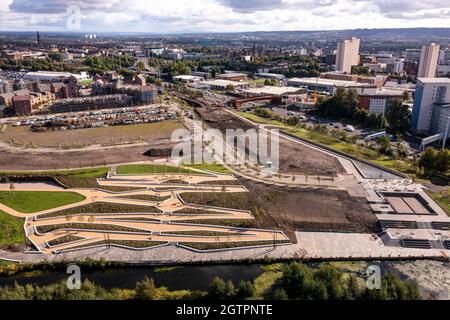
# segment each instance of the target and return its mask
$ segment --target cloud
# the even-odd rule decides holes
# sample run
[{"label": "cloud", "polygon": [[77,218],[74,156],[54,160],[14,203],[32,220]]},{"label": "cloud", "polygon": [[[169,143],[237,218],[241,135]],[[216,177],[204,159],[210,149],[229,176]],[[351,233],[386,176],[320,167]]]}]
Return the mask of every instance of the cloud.
[{"label": "cloud", "polygon": [[233,9],[233,11],[244,13],[251,13],[256,11],[260,11],[276,9],[280,9],[284,7],[284,4],[282,0],[244,0],[246,1],[238,0],[221,0],[221,3]]},{"label": "cloud", "polygon": [[70,16],[67,11],[68,6],[75,5],[79,7],[81,12],[81,30],[98,32],[103,31],[153,32],[167,33],[172,32],[219,32],[289,30],[309,30],[369,28],[424,27],[450,27],[450,5],[441,0],[278,0],[115,0],[0,0],[0,30],[46,30],[67,31],[66,22]]}]

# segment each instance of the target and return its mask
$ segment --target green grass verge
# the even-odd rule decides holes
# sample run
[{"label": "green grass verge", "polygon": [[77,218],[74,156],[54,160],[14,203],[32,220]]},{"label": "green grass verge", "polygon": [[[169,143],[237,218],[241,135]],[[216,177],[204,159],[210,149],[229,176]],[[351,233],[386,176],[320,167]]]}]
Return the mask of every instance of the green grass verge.
[{"label": "green grass verge", "polygon": [[40,191],[0,191],[0,202],[9,207],[17,211],[24,213],[31,213],[54,208],[66,205],[83,201],[85,197],[77,193],[71,192],[62,192]]},{"label": "green grass verge", "polygon": [[253,280],[253,282],[255,289],[255,295],[250,299],[264,299],[264,298],[272,288],[276,282],[280,280],[283,275],[284,265],[283,263],[275,263],[273,264],[265,265],[261,267],[264,272]]},{"label": "green grass verge", "polygon": [[62,176],[73,176],[81,178],[98,178],[106,176],[106,175],[110,167],[99,167],[97,168],[80,169],[70,170],[66,170],[44,171],[0,171],[0,175],[41,175]]},{"label": "green grass verge", "polygon": [[191,170],[179,167],[162,165],[144,164],[138,164],[136,165],[124,165],[117,167],[117,174],[151,174],[156,173],[154,174],[175,173],[192,173]]},{"label": "green grass verge", "polygon": [[25,237],[23,229],[24,219],[18,218],[10,215],[0,210],[0,245],[25,244]]},{"label": "green grass verge", "polygon": [[441,208],[446,212],[449,217],[450,215],[450,190],[448,190],[440,192],[432,192],[428,190],[424,190]]},{"label": "green grass verge", "polygon": [[212,163],[214,164],[201,163],[203,164],[196,164],[184,165],[190,168],[204,170],[220,173],[225,174],[229,174],[230,172],[229,170],[224,167],[220,164]]},{"label": "green grass verge", "polygon": [[279,126],[287,127],[287,125],[281,121],[275,120],[270,119],[261,117],[252,113],[240,112],[238,112],[239,115],[247,119],[257,123],[265,124],[269,124]]}]

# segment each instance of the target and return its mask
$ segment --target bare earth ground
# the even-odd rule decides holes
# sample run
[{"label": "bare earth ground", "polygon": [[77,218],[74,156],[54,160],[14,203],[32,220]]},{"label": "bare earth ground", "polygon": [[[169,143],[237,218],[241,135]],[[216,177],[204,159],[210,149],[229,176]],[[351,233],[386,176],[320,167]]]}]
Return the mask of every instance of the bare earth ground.
[{"label": "bare earth ground", "polygon": [[350,197],[346,191],[342,191],[321,189],[290,189],[274,186],[270,186],[249,181],[243,181],[244,185],[250,190],[250,196],[262,207],[266,210],[268,214],[281,224],[285,224],[289,227],[295,229],[312,229],[323,230],[363,232],[373,232],[376,228],[376,224],[377,220],[365,198],[354,197]]},{"label": "bare earth ground", "polygon": [[[76,168],[139,161],[152,160],[152,158],[142,154],[152,148],[161,149],[171,149],[173,145],[170,141],[173,130],[184,127],[177,121],[165,121],[156,123],[109,127],[35,133],[24,127],[8,127],[0,136],[0,140],[7,142],[11,137],[18,143],[29,145],[33,142],[37,148],[49,147],[57,148],[59,143],[66,147],[61,150],[45,150],[38,152],[32,148],[14,151],[4,150],[0,151],[0,169],[5,170],[32,170]],[[91,144],[114,144],[130,143],[137,140],[143,141],[148,145],[133,146],[119,145],[109,149],[99,149]],[[88,150],[63,150],[67,148],[83,147],[89,145],[93,147]]]},{"label": "bare earth ground", "polygon": [[240,180],[250,192],[246,194],[204,194],[200,196],[187,194],[182,195],[183,199],[189,202],[225,207],[250,210],[256,218],[254,227],[263,228],[282,228],[294,242],[293,231],[300,230],[340,231],[370,233],[379,231],[377,225],[377,220],[365,198],[351,197],[344,191],[320,189],[290,189],[262,184],[247,180]]},{"label": "bare earth ground", "polygon": [[21,146],[50,147],[72,148],[79,147],[83,147],[95,144],[104,145],[109,145],[170,138],[174,129],[182,128],[182,124],[176,120],[141,124],[91,128],[59,131],[39,132],[31,132],[26,126],[16,127],[7,126],[0,134],[0,140],[9,143],[14,139],[14,143]]},{"label": "bare earth ground", "polygon": [[335,175],[339,173],[345,173],[344,169],[336,158],[302,145],[284,139],[280,139],[280,171],[284,173],[298,173],[324,175]]},{"label": "bare earth ground", "polygon": [[[153,146],[149,145],[150,146],[128,147],[118,148],[106,150],[73,152],[63,153],[45,153],[41,154],[23,153],[12,153],[4,151],[0,152],[0,168],[3,170],[44,170],[74,168],[93,166],[100,166],[105,164],[111,164],[142,161],[152,161],[154,158],[142,155]],[[161,145],[157,144],[157,148],[172,147],[169,144]]]},{"label": "bare earth ground", "polygon": [[[339,173],[344,173],[345,171],[337,159],[331,156],[285,139],[280,139],[279,152],[280,150],[280,171],[283,173],[297,173],[322,175],[335,175]],[[219,108],[204,109],[204,108],[195,109],[210,127],[221,130],[223,132],[227,129],[240,129],[247,130],[255,127],[246,122]]]}]

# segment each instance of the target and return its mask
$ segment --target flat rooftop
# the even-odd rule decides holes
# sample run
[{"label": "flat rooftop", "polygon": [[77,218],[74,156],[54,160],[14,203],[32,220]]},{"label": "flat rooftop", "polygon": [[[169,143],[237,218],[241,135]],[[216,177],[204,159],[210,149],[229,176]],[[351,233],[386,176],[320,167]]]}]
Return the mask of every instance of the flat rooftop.
[{"label": "flat rooftop", "polygon": [[429,206],[426,200],[417,193],[395,192],[382,192],[386,200],[395,212],[399,214],[406,214],[429,215],[433,215],[437,213]]},{"label": "flat rooftop", "polygon": [[445,83],[450,84],[450,78],[418,78],[419,81],[423,83]]},{"label": "flat rooftop", "polygon": [[296,82],[309,85],[324,85],[328,86],[345,87],[372,87],[376,86],[374,84],[366,83],[362,83],[354,81],[334,80],[335,79],[313,78],[292,78],[287,81],[292,82]]},{"label": "flat rooftop", "polygon": [[243,90],[243,92],[256,95],[260,94],[277,95],[282,95],[288,93],[294,93],[303,90],[297,87],[287,87],[267,86],[263,86],[265,87],[261,87],[251,88]]}]

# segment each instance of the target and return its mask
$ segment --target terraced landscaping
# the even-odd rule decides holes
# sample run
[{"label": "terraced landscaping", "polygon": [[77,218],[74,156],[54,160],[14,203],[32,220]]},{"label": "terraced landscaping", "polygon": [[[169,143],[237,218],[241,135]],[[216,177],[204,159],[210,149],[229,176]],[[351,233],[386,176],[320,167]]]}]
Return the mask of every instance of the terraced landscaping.
[{"label": "terraced landscaping", "polygon": [[39,233],[46,233],[62,229],[75,229],[96,230],[113,231],[136,232],[146,232],[145,230],[141,230],[133,228],[129,228],[115,225],[103,224],[98,224],[86,222],[87,223],[70,223],[55,225],[48,225],[35,227]]},{"label": "terraced landscaping", "polygon": [[289,243],[288,241],[261,241],[257,242],[239,242],[217,243],[198,243],[180,242],[179,244],[198,250],[210,250],[225,249],[236,248],[256,246],[269,245],[274,245],[278,244]]},{"label": "terraced landscaping", "polygon": [[63,236],[53,240],[49,241],[48,240],[48,244],[51,246],[55,246],[58,245],[72,242],[80,240],[84,239],[83,238],[72,235],[66,235],[68,236]]},{"label": "terraced landscaping", "polygon": [[[33,188],[33,183],[28,183],[21,186],[21,191],[3,191],[2,199],[9,214],[30,217],[27,221],[27,236],[37,249],[45,253],[51,253],[55,250],[61,251],[82,246],[88,247],[105,239],[109,245],[114,243],[143,248],[162,243],[202,243],[209,248],[236,247],[250,243],[256,244],[277,241],[290,241],[281,231],[265,230],[247,230],[244,226],[254,226],[254,217],[263,217],[256,207],[252,215],[246,208],[253,208],[254,202],[248,203],[247,189],[237,183],[236,178],[228,174],[216,175],[210,172],[195,171],[195,174],[179,174],[179,168],[170,167],[177,172],[160,174],[147,173],[143,175],[115,175],[97,180],[91,177],[57,176],[71,183],[90,184],[94,187],[74,188],[69,191],[31,191],[26,188]],[[209,200],[204,204],[191,205],[182,202],[178,196],[182,192],[201,202],[209,198],[220,208],[209,206]],[[116,193],[103,191],[104,187],[130,188],[135,190]],[[223,188],[208,184],[196,186],[205,181],[211,182],[218,181],[223,182]],[[162,184],[175,181],[179,182],[168,189],[158,190]],[[198,222],[202,220],[211,220],[216,226],[208,226]],[[219,194],[230,194],[221,201],[216,201],[222,198]],[[46,184],[37,184],[46,189]],[[232,185],[225,185],[226,181],[230,181]],[[183,224],[178,221],[189,221]],[[197,192],[201,188],[202,192]]]},{"label": "terraced landscaping", "polygon": [[74,215],[79,214],[90,214],[97,213],[95,214],[118,213],[136,213],[140,212],[157,213],[162,211],[154,207],[146,206],[132,205],[116,203],[108,203],[96,202],[81,206],[49,213],[39,216],[39,218],[43,218],[58,217]]}]

